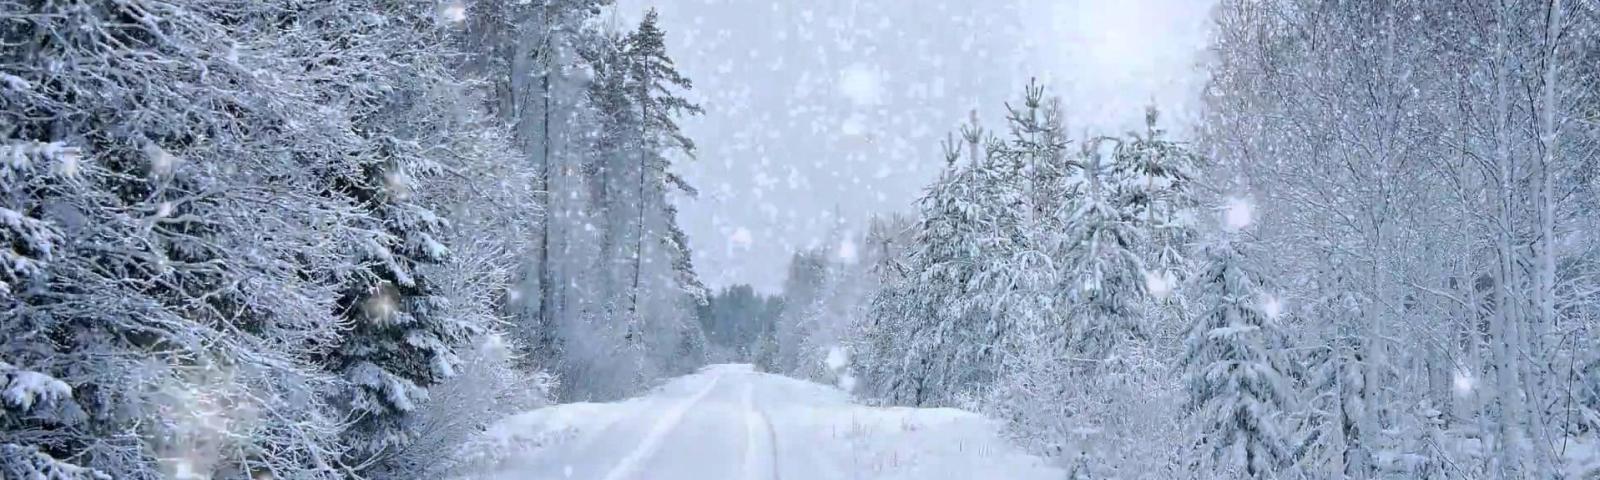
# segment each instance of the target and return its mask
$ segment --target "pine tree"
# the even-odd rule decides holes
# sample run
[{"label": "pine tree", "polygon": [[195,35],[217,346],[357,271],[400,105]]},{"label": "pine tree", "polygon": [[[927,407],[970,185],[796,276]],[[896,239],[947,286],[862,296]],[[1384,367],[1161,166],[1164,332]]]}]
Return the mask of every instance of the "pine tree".
[{"label": "pine tree", "polygon": [[[427,398],[426,389],[453,374],[458,360],[453,350],[479,332],[479,326],[445,314],[448,304],[433,284],[425,267],[449,261],[450,251],[441,241],[450,225],[426,202],[424,182],[434,182],[443,174],[445,158],[436,147],[449,144],[450,99],[436,93],[459,87],[441,59],[448,53],[448,32],[437,27],[435,9],[428,5],[374,0],[374,6],[388,12],[383,32],[368,32],[352,48],[359,52],[411,52],[372,63],[368,71],[383,88],[369,91],[358,88],[351,109],[354,130],[364,144],[351,154],[352,169],[334,174],[331,188],[348,196],[369,220],[368,232],[351,259],[359,267],[343,284],[337,308],[349,328],[337,349],[329,354],[327,362],[350,385],[342,402],[351,421],[343,436],[352,448],[346,462],[363,469],[377,464],[413,440],[406,418]],[[347,31],[331,30],[327,35],[348,35],[374,26],[363,20],[364,11],[351,9]]]},{"label": "pine tree", "polygon": [[1167,138],[1166,131],[1158,126],[1160,112],[1154,105],[1146,108],[1144,132],[1129,132],[1116,146],[1110,168],[1111,181],[1117,185],[1117,202],[1126,213],[1130,221],[1143,235],[1135,250],[1143,260],[1142,272],[1145,295],[1134,305],[1143,321],[1160,337],[1179,335],[1186,325],[1182,317],[1188,297],[1177,291],[1187,280],[1194,267],[1190,258],[1190,249],[1196,238],[1195,220],[1198,206],[1196,187],[1197,176],[1206,164],[1205,159],[1181,143]]},{"label": "pine tree", "polygon": [[[12,23],[0,29],[9,46],[0,57],[8,82],[0,92],[5,111],[26,113],[0,117],[0,134],[12,155],[4,176],[4,211],[17,213],[6,236],[13,250],[33,262],[14,261],[0,305],[15,314],[0,316],[0,329],[27,333],[0,341],[5,361],[57,378],[73,389],[77,415],[8,415],[0,443],[10,443],[13,432],[26,432],[39,453],[133,480],[170,475],[151,455],[177,455],[202,459],[184,467],[199,471],[264,472],[286,477],[329,478],[337,475],[337,422],[318,393],[334,381],[308,360],[337,337],[329,279],[342,275],[335,246],[355,241],[351,231],[333,226],[347,221],[344,199],[326,196],[317,173],[340,165],[339,154],[353,145],[344,113],[321,102],[319,85],[307,77],[340,76],[338,68],[313,73],[298,63],[298,30],[263,27],[304,12],[253,3],[168,2],[145,22],[125,22],[128,5],[111,2],[8,2],[0,16],[38,20]],[[215,432],[197,428],[197,418],[241,402],[272,422],[228,426],[235,431]]]},{"label": "pine tree", "polygon": [[[672,289],[665,292],[682,298],[682,311],[691,316],[709,302],[710,291],[701,281],[694,267],[688,236],[678,224],[678,208],[669,201],[664,204],[662,213],[666,231],[660,238],[661,248],[670,263]],[[685,318],[676,334],[679,338],[679,347],[668,356],[675,365],[669,365],[667,371],[675,373],[692,371],[707,361],[710,347],[708,333],[699,322]]]},{"label": "pine tree", "polygon": [[1188,407],[1200,420],[1202,437],[1195,445],[1203,459],[1196,462],[1198,467],[1229,471],[1241,471],[1252,477],[1269,476],[1288,459],[1291,451],[1289,438],[1279,424],[1290,395],[1275,358],[1276,321],[1267,311],[1278,307],[1263,304],[1272,301],[1265,290],[1265,281],[1252,258],[1250,240],[1239,234],[1229,234],[1205,247],[1204,253],[1207,263],[1194,279],[1202,310],[1187,335],[1183,359],[1189,396]]},{"label": "pine tree", "polygon": [[649,13],[636,30],[619,32],[592,20],[610,0],[555,0],[547,2],[492,1],[467,3],[466,45],[481,51],[468,70],[492,85],[491,110],[512,125],[513,137],[539,171],[535,183],[543,216],[515,289],[505,301],[521,343],[533,350],[520,358],[526,366],[558,365],[562,376],[586,378],[586,382],[560,382],[562,398],[618,398],[659,374],[684,371],[701,361],[706,335],[692,319],[707,295],[694,269],[687,237],[678,225],[676,195],[692,198],[695,190],[672,170],[672,158],[680,154],[692,157],[693,145],[675,124],[680,117],[700,113],[700,108],[681,97],[692,84],[674,69],[656,13]]},{"label": "pine tree", "polygon": [[598,241],[598,284],[602,307],[608,316],[619,315],[622,301],[615,296],[631,272],[625,240],[633,220],[638,219],[631,209],[642,208],[633,198],[627,174],[633,153],[640,148],[638,109],[634,106],[629,83],[630,66],[624,51],[624,36],[614,33],[606,33],[585,44],[580,52],[592,72],[586,91],[587,103],[594,109],[595,129],[589,141],[590,162],[590,196],[595,216],[602,226]]},{"label": "pine tree", "polygon": [[820,308],[824,304],[828,279],[832,269],[823,253],[813,250],[796,251],[791,257],[783,286],[783,295],[786,307],[775,325],[774,337],[777,347],[774,372],[793,375],[800,371],[806,361],[812,359],[815,352],[811,336],[815,332]]},{"label": "pine tree", "polygon": [[1114,176],[1113,164],[1101,147],[1108,139],[1096,139],[1082,145],[1077,160],[1083,171],[1067,190],[1076,194],[1068,205],[1070,216],[1065,222],[1067,232],[1054,247],[1058,257],[1065,259],[1066,267],[1063,273],[1065,297],[1063,301],[1071,311],[1067,345],[1072,355],[1097,361],[1110,358],[1123,342],[1147,335],[1136,301],[1144,294],[1144,261],[1139,251],[1145,243],[1147,232],[1136,223],[1136,216],[1119,199],[1122,187]]},{"label": "pine tree", "polygon": [[1301,437],[1296,445],[1294,459],[1317,475],[1343,475],[1356,478],[1372,475],[1374,464],[1373,446],[1362,443],[1368,436],[1361,431],[1366,422],[1359,420],[1366,412],[1362,405],[1369,389],[1359,335],[1361,298],[1349,290],[1349,279],[1338,254],[1328,254],[1330,262],[1314,283],[1314,291],[1323,292],[1310,306],[1319,327],[1307,331],[1308,339],[1300,343],[1309,346],[1324,340],[1326,347],[1308,349],[1300,362],[1305,368],[1302,382],[1305,400]]},{"label": "pine tree", "polygon": [[911,316],[906,314],[912,306],[907,302],[907,292],[913,284],[908,282],[908,269],[904,263],[904,252],[898,250],[895,240],[913,229],[909,219],[902,219],[905,225],[874,223],[872,241],[878,254],[871,271],[879,285],[866,300],[866,312],[855,326],[852,345],[858,372],[862,381],[860,391],[873,398],[894,399],[904,373],[902,361],[905,357],[903,346],[910,342],[902,336],[909,332]]},{"label": "pine tree", "polygon": [[589,61],[581,52],[606,35],[589,24],[611,0],[487,0],[445,3],[465,6],[466,17],[459,40],[466,55],[461,70],[487,91],[481,104],[510,130],[510,141],[520,154],[505,161],[535,171],[530,187],[538,196],[536,203],[521,207],[539,212],[541,218],[530,237],[531,248],[514,274],[514,286],[503,304],[515,343],[531,351],[517,357],[525,369],[562,363],[573,318],[583,318],[590,305],[585,297],[572,298],[565,287],[577,285],[582,290],[598,289],[590,262],[594,256],[581,227],[593,220],[596,212],[577,194],[576,170],[591,158],[582,152],[594,122],[589,116],[593,108],[583,94],[589,86]]},{"label": "pine tree", "polygon": [[958,155],[951,152],[948,170],[928,190],[920,202],[922,214],[912,249],[907,255],[908,267],[904,285],[892,302],[885,302],[880,306],[890,309],[874,314],[900,331],[899,335],[906,341],[898,346],[904,354],[890,375],[888,398],[896,402],[918,405],[941,402],[948,398],[948,393],[962,384],[953,359],[966,356],[955,350],[972,344],[961,344],[961,335],[971,324],[961,290],[970,285],[981,261],[975,244],[978,226],[974,217],[979,207],[970,194],[977,180],[972,170],[953,164]]},{"label": "pine tree", "polygon": [[[646,215],[655,214],[673,220],[676,216],[666,215],[668,186],[690,195],[696,190],[671,170],[671,162],[667,156],[672,151],[679,151],[692,157],[695,150],[694,142],[684,135],[677,124],[677,117],[704,113],[702,108],[678,95],[674,90],[690,90],[693,83],[677,71],[666,50],[665,32],[660,29],[658,12],[651,8],[635,31],[628,35],[622,42],[626,62],[628,90],[632,106],[638,110],[637,124],[639,143],[637,147],[637,189],[635,193],[638,216],[632,254],[633,267],[628,312],[637,313],[647,234]],[[674,258],[670,262],[680,266],[685,260]],[[676,225],[669,223],[668,230],[677,229]],[[668,252],[674,256],[681,252]]]},{"label": "pine tree", "polygon": [[[20,369],[0,359],[0,399],[0,429],[8,430],[24,428],[29,424],[47,423],[56,424],[70,424],[83,415],[81,408],[72,398],[72,389],[66,383],[42,373]],[[0,437],[0,473],[6,478],[57,480],[110,480],[110,476],[98,471],[81,467],[55,458],[33,446],[24,446],[5,442],[10,438]]]},{"label": "pine tree", "polygon": [[1066,325],[1069,318],[1060,299],[1062,265],[1057,244],[1066,225],[1065,209],[1079,193],[1069,190],[1067,179],[1082,168],[1068,152],[1064,118],[1058,99],[1047,97],[1045,88],[1032,82],[1025,89],[1020,108],[1008,104],[1008,141],[995,145],[994,159],[985,168],[991,178],[984,201],[992,204],[991,248],[984,253],[991,260],[981,276],[983,287],[977,295],[993,308],[992,319],[980,342],[990,350],[992,383],[979,390],[985,409],[1024,431],[1030,446],[1046,448],[1056,440],[1043,438],[1061,432],[1057,427],[1071,421],[1069,393],[1079,383],[1068,379],[1068,371],[1076,365],[1070,360]]},{"label": "pine tree", "polygon": [[1160,112],[1154,105],[1146,108],[1144,132],[1130,132],[1126,140],[1117,143],[1110,167],[1110,176],[1117,185],[1118,200],[1139,228],[1149,231],[1147,244],[1141,249],[1141,254],[1149,259],[1147,266],[1164,274],[1174,270],[1172,280],[1183,281],[1179,275],[1187,269],[1185,249],[1194,239],[1194,211],[1198,206],[1195,189],[1196,177],[1205,160],[1178,142],[1166,138],[1166,131],[1158,126]]}]

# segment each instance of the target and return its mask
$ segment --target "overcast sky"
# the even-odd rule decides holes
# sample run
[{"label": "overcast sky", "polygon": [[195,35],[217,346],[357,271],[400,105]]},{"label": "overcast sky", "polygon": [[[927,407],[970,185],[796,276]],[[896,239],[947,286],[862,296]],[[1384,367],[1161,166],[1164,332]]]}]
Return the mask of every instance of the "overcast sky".
[{"label": "overcast sky", "polygon": [[690,97],[705,106],[708,114],[682,123],[701,148],[697,160],[681,163],[677,170],[703,191],[698,199],[680,199],[682,224],[690,236],[698,272],[713,288],[747,282],[766,292],[780,292],[790,252],[818,244],[836,224],[836,211],[847,228],[860,228],[872,214],[914,211],[914,202],[942,165],[939,142],[977,110],[985,127],[1003,128],[1003,102],[1013,100],[1031,76],[1042,79],[1066,100],[1072,130],[1123,129],[1136,124],[1146,103],[1159,103],[1176,129],[1192,110],[1202,77],[1198,68],[1206,37],[1208,0],[618,0],[616,21],[633,23],[649,5],[658,6],[679,69],[696,83]]}]

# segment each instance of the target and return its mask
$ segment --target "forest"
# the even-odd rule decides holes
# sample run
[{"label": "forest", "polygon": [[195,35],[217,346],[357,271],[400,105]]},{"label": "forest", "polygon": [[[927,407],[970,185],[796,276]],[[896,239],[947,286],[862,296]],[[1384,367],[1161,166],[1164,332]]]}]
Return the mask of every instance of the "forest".
[{"label": "forest", "polygon": [[354,479],[473,478],[485,468],[484,442],[508,418],[565,405],[621,403],[726,362],[829,386],[868,407],[956,408],[992,419],[1005,439],[1070,478],[1595,478],[1600,475],[1600,28],[1600,4],[1584,0],[1448,1],[1215,0],[1208,13],[1197,114],[1174,119],[1152,103],[1134,129],[1092,128],[1047,80],[1016,85],[1011,98],[981,98],[1004,117],[916,118],[946,135],[919,197],[860,221],[836,213],[823,240],[792,249],[780,290],[702,282],[693,238],[678,217],[702,196],[682,170],[701,150],[681,124],[719,111],[700,105],[692,78],[727,73],[682,71],[658,10],[624,18],[612,0],[0,0],[0,420],[0,479]]},{"label": "forest", "polygon": [[672,174],[673,160],[694,150],[674,122],[700,110],[673,92],[691,86],[674,68],[653,19],[623,30],[597,27],[602,2],[327,2],[99,1],[0,2],[0,130],[4,136],[4,244],[0,360],[4,413],[0,418],[0,473],[7,478],[396,478],[437,466],[449,450],[494,418],[560,399],[616,398],[645,381],[701,364],[705,338],[691,318],[703,294],[668,196],[693,189]]}]

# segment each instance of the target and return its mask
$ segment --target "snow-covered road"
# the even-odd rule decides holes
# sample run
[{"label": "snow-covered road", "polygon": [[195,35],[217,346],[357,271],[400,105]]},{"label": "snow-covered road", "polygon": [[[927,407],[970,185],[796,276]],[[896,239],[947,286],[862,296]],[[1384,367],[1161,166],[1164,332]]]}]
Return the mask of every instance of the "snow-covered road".
[{"label": "snow-covered road", "polygon": [[993,423],[968,412],[950,409],[873,408],[852,404],[847,394],[835,388],[754,371],[747,365],[717,365],[672,381],[646,396],[618,403],[560,405],[515,416],[490,429],[482,442],[470,446],[478,471],[468,479],[695,480],[996,479],[1015,480],[1061,478],[1061,472],[1045,466],[1042,460],[1019,453],[998,437]]}]

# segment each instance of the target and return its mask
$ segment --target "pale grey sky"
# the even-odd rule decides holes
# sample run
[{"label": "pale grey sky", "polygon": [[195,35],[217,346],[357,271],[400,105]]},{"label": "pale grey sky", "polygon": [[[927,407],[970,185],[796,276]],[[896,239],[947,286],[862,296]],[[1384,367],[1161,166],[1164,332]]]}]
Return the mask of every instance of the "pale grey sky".
[{"label": "pale grey sky", "polygon": [[706,106],[707,115],[682,123],[700,147],[698,160],[679,164],[678,171],[703,191],[698,199],[680,199],[681,221],[690,236],[698,272],[711,287],[747,282],[766,292],[779,292],[791,251],[820,243],[833,225],[836,210],[850,227],[859,227],[874,213],[907,212],[942,165],[939,142],[977,110],[985,127],[1003,128],[1003,102],[1014,100],[1030,77],[1039,77],[1065,98],[1072,129],[1126,128],[1142,117],[1142,106],[1154,100],[1164,107],[1174,128],[1193,109],[1210,0],[619,0],[616,10],[621,22],[632,23],[648,6],[657,5],[680,71],[696,82],[691,97]]}]

